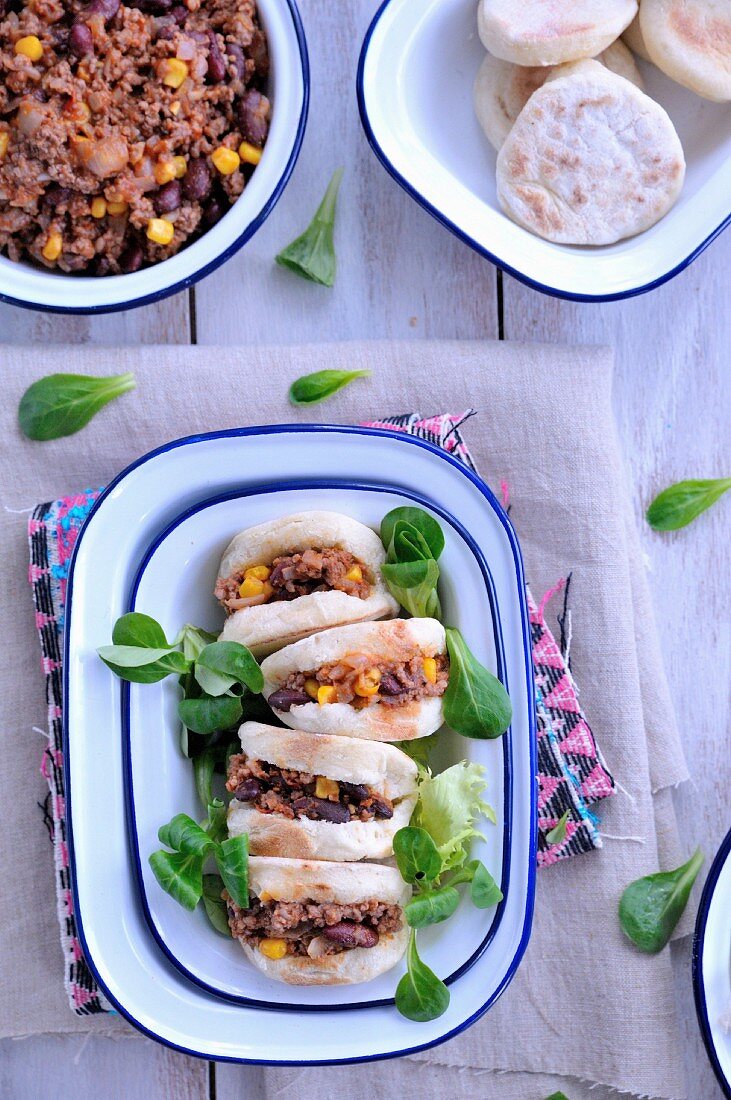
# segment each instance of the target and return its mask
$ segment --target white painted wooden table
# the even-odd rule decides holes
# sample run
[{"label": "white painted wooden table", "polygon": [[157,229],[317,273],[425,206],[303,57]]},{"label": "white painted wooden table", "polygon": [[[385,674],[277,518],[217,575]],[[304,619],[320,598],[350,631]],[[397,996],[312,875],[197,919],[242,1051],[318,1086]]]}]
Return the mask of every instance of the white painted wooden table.
[{"label": "white painted wooden table", "polygon": [[[698,842],[710,858],[730,824],[728,688],[731,679],[731,624],[728,611],[728,585],[731,569],[729,501],[675,537],[655,536],[642,522],[643,507],[660,487],[685,476],[726,476],[731,468],[731,363],[731,300],[729,294],[731,232],[716,242],[689,270],[655,293],[624,303],[589,305],[565,303],[541,295],[498,273],[419,209],[382,170],[368,148],[357,118],[354,79],[358,47],[375,6],[373,0],[300,0],[311,53],[313,83],[310,119],[303,149],[290,186],[268,222],[246,249],[192,292],[137,311],[92,319],[39,315],[0,306],[1,342],[182,343],[217,344],[284,343],[366,338],[482,338],[614,345],[617,361],[615,404],[633,499],[647,557],[664,654],[676,701],[694,786],[676,793],[678,815],[689,852]],[[260,1071],[228,1066],[212,1067],[145,1041],[131,1043],[73,1037],[0,1043],[0,1096],[9,1100],[113,1098],[117,1100],[200,1100],[210,1097],[258,1100]],[[273,254],[301,229],[338,164],[346,166],[337,231],[340,274],[333,292],[309,285],[272,265]],[[689,1099],[714,1100],[720,1096],[697,1031],[690,979],[690,940],[673,947]]]}]

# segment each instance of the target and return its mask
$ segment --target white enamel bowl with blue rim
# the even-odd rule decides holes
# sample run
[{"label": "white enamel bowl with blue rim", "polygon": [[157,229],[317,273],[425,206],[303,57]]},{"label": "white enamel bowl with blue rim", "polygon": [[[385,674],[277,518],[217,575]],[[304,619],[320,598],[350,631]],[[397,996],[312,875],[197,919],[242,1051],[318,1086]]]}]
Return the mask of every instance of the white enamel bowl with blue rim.
[{"label": "white enamel bowl with blue rim", "polygon": [[697,1014],[703,1038],[713,1067],[726,1097],[731,1098],[731,830],[725,838],[714,860],[704,887],[697,917],[693,949],[693,981]]},{"label": "white enamel bowl with blue rim", "polygon": [[132,274],[106,277],[94,277],[57,274],[27,262],[13,262],[0,254],[0,301],[43,311],[78,313],[103,313],[124,310],[155,302],[194,284],[236,253],[263,224],[283,192],[298,157],[306,125],[309,97],[309,67],[305,35],[295,0],[258,0],[259,15],[268,40],[271,66],[268,92],[272,101],[271,126],[262,157],[241,197],[218,223],[195,242],[171,258]]},{"label": "white enamel bowl with blue rim", "polygon": [[[529,632],[520,551],[509,521],[486,486],[462,464],[420,440],[390,432],[328,426],[284,426],[217,433],[181,440],[153,452],[121,474],[100,499],[80,535],[69,576],[65,660],[65,771],[72,880],[81,940],[92,971],[114,1006],[139,1029],[173,1047],[211,1059],[274,1063],[352,1062],[404,1054],[444,1041],[480,1018],[510,981],[527,946],[533,906],[536,836],[535,730]],[[210,594],[220,554],[231,535],[249,524],[302,507],[336,507],[375,525],[390,507],[414,499],[435,511],[446,533],[443,594],[446,613],[460,625],[477,654],[505,680],[513,702],[514,718],[508,735],[492,743],[444,735],[442,764],[465,756],[485,763],[499,825],[486,827],[486,840],[475,849],[501,883],[506,899],[497,909],[481,913],[465,903],[449,924],[422,936],[424,958],[450,983],[451,1006],[441,1019],[418,1025],[399,1016],[391,1001],[402,965],[370,984],[301,990],[267,980],[248,964],[238,945],[214,934],[197,913],[185,913],[161,892],[147,870],[147,855],[158,846],[156,828],[180,810],[198,815],[190,767],[178,753],[174,684],[124,686],[100,663],[94,649],[109,640],[114,620],[132,605],[156,615],[170,632],[187,620],[216,628],[220,615]]]},{"label": "white enamel bowl with blue rim", "polygon": [[370,144],[383,165],[413,198],[471,247],[526,284],[548,294],[579,301],[599,301],[626,298],[655,288],[688,266],[731,221],[731,105],[710,103],[675,83],[650,64],[639,61],[647,93],[666,108],[680,135],[688,167],[683,193],[670,213],[646,233],[610,246],[590,248],[552,244],[518,226],[502,212],[496,195],[495,154],[475,118],[472,88],[485,53],[476,31],[476,0],[384,0],[369,28],[362,48],[357,79],[357,90],[362,122]]}]

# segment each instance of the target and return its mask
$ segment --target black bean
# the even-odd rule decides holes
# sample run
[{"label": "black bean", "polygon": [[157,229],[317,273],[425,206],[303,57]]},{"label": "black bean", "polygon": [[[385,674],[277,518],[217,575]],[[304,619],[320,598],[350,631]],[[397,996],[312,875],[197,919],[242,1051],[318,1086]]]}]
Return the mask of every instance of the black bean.
[{"label": "black bean", "polygon": [[173,0],[128,0],[130,6],[136,7],[147,14],[156,15],[162,15],[168,12],[173,5]]},{"label": "black bean", "polygon": [[378,932],[370,926],[342,920],[339,924],[323,928],[324,937],[344,948],[360,947],[369,948],[376,946],[379,941]]},{"label": "black bean", "polygon": [[246,802],[253,801],[262,792],[263,788],[259,780],[254,777],[251,777],[244,780],[236,789],[234,793],[234,798],[239,801]]},{"label": "black bean", "polygon": [[380,798],[377,796],[373,796],[370,808],[374,811],[376,817],[387,819],[393,818],[393,808],[391,804],[385,800]]},{"label": "black bean", "polygon": [[177,4],[171,9],[170,14],[177,25],[182,27],[185,23],[189,14],[188,9],[182,5]]},{"label": "black bean", "polygon": [[159,216],[179,209],[182,199],[182,192],[179,180],[174,179],[163,186],[153,195],[153,200],[156,212]]},{"label": "black bean", "polygon": [[201,228],[206,229],[210,229],[221,219],[228,209],[229,205],[226,200],[215,194],[209,201],[204,208],[201,220]]},{"label": "black bean", "polygon": [[245,139],[251,143],[259,147],[263,146],[267,136],[269,127],[269,101],[259,92],[254,89],[248,89],[238,101],[237,106],[237,114],[240,128]]},{"label": "black bean", "polygon": [[269,58],[266,38],[261,30],[255,29],[253,33],[248,49],[249,56],[253,59],[257,76],[262,77],[267,77],[269,70]]},{"label": "black bean", "polygon": [[287,688],[281,688],[274,692],[269,696],[267,701],[272,708],[284,712],[288,712],[292,706],[305,704],[312,701],[307,693],[303,690]]},{"label": "black bean", "polygon": [[379,687],[379,691],[383,694],[390,695],[396,695],[403,694],[407,689],[397,679],[392,673],[386,671],[382,673]]},{"label": "black bean", "polygon": [[43,200],[44,204],[54,209],[62,205],[68,205],[74,195],[74,191],[72,189],[55,184],[50,184],[43,195]]},{"label": "black bean", "polygon": [[340,783],[341,790],[345,795],[347,800],[354,803],[358,803],[369,797],[369,792],[367,786],[345,782]]},{"label": "black bean", "polygon": [[120,257],[118,262],[122,273],[127,274],[133,273],[139,270],[144,260],[144,252],[142,247],[138,241],[132,240],[127,245]]},{"label": "black bean", "polygon": [[185,198],[191,201],[201,201],[207,198],[210,193],[212,180],[210,169],[204,157],[189,162],[187,170],[182,182],[182,189]]},{"label": "black bean", "polygon": [[169,41],[173,39],[176,31],[176,26],[172,23],[166,23],[159,27],[156,32],[156,40],[161,41]]},{"label": "black bean", "polygon": [[223,55],[220,49],[216,35],[214,31],[209,29],[207,33],[208,39],[208,51],[207,78],[209,82],[214,84],[221,83],[226,78],[226,66]]},{"label": "black bean", "polygon": [[234,71],[234,78],[240,80],[244,80],[246,72],[246,61],[243,49],[237,44],[227,43],[226,46],[227,57]]},{"label": "black bean", "polygon": [[335,823],[343,823],[350,820],[350,814],[347,807],[339,802],[313,797],[303,797],[292,802],[292,807],[296,812],[316,820],[323,820]]},{"label": "black bean", "polygon": [[90,15],[99,14],[103,16],[105,22],[111,21],[116,15],[121,5],[121,0],[91,0],[85,12]]},{"label": "black bean", "polygon": [[77,58],[81,58],[88,54],[93,52],[93,37],[90,29],[84,22],[75,22],[71,28],[68,41],[68,47],[71,53]]},{"label": "black bean", "polygon": [[0,19],[4,17],[6,12],[6,4],[5,0],[0,0]]}]

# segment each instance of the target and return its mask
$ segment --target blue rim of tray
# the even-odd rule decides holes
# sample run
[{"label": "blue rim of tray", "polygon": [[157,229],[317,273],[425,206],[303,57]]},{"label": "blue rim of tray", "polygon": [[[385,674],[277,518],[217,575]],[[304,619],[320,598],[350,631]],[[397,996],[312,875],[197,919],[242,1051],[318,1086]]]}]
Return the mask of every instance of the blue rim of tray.
[{"label": "blue rim of tray", "polygon": [[723,841],[715,857],[704,886],[697,916],[692,951],[692,974],[696,1011],[702,1036],[710,1061],[720,1085],[726,1097],[731,1099],[731,1085],[720,1064],[708,1014],[703,973],[703,953],[706,929],[710,908],[717,883],[726,862],[731,856],[731,829]]},{"label": "blue rim of tray", "polygon": [[0,302],[25,309],[43,313],[81,315],[109,314],[137,308],[159,302],[177,293],[190,288],[205,278],[238,252],[258,231],[267,219],[283,194],[299,156],[308,118],[311,82],[308,49],[301,17],[295,0],[283,0],[289,9],[296,37],[303,82],[302,101],[292,148],[283,171],[264,206],[233,242],[220,253],[196,271],[168,286],[124,301],[107,305],[90,306],[80,305],[54,305],[16,298],[4,292],[0,293]]},{"label": "blue rim of tray", "polygon": [[661,286],[685,270],[731,223],[731,211],[726,217],[691,253],[672,269],[646,284],[623,291],[604,294],[586,294],[561,290],[540,282],[510,265],[464,231],[428,200],[399,172],[385,153],[376,136],[370,121],[364,89],[364,69],[371,40],[383,15],[393,0],[383,0],[370,23],[360,51],[356,81],[356,92],[361,122],[367,139],[375,155],[385,169],[410,197],[460,240],[500,269],[528,287],[550,296],[569,301],[584,302],[607,302],[624,300],[647,293]]},{"label": "blue rim of tray", "polygon": [[[157,534],[145,553],[134,577],[127,606],[128,611],[135,611],[138,590],[150,561],[160,546],[177,527],[199,512],[227,501],[288,491],[328,489],[390,494],[405,498],[433,512],[450,525],[464,540],[475,558],[485,583],[491,615],[498,677],[510,692],[505,666],[502,626],[492,575],[483,553],[466,528],[448,511],[421,494],[382,483],[329,479],[307,479],[269,483],[265,485],[231,490],[215,495],[184,510]],[[169,947],[151,910],[143,874],[134,790],[130,720],[130,684],[123,681],[121,695],[125,797],[130,847],[143,911],[153,937],[170,962],[187,978],[207,992],[233,1003],[271,1011],[324,1012],[395,1006],[394,997],[354,1002],[322,1004],[306,1004],[261,1000],[227,991],[206,981],[188,968]],[[504,896],[495,909],[488,931],[470,956],[443,981],[448,986],[469,970],[480,958],[493,940],[503,917],[509,889],[513,807],[512,728],[501,739],[503,750],[503,792],[505,805],[500,886]]]},{"label": "blue rim of tray", "polygon": [[338,434],[370,436],[419,447],[451,465],[470,481],[484,497],[506,533],[515,565],[520,608],[526,678],[528,685],[534,684],[525,577],[521,550],[512,523],[488,485],[467,466],[436,446],[420,438],[383,429],[329,424],[279,424],[224,430],[181,437],[151,451],[131,463],[114,478],[96,500],[79,533],[69,565],[66,602],[66,627],[64,636],[62,721],[64,758],[63,765],[67,818],[67,842],[69,857],[69,884],[74,905],[78,938],[91,973],[110,1004],[137,1030],[173,1050],[209,1061],[256,1065],[303,1066],[358,1064],[400,1057],[434,1048],[462,1033],[480,1019],[507,988],[515,974],[529,942],[534,908],[537,846],[537,766],[536,713],[532,697],[528,709],[529,759],[532,782],[529,812],[530,860],[527,894],[520,940],[512,961],[495,991],[480,1008],[456,1027],[432,1040],[399,1050],[344,1059],[282,1060],[247,1058],[201,1052],[182,1045],[159,1035],[133,1016],[113,993],[102,977],[90,951],[79,904],[73,825],[68,719],[68,692],[69,645],[75,563],[84,535],[97,511],[122,480],[137,468],[159,455],[181,447],[215,439],[283,434]]}]

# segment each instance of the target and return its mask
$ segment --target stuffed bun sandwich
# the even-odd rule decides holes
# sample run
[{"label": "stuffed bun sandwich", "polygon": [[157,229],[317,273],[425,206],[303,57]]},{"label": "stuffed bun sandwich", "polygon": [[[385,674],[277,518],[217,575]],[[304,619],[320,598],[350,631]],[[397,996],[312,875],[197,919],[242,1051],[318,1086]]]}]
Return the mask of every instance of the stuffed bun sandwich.
[{"label": "stuffed bun sandwich", "polygon": [[294,643],[265,659],[261,665],[264,681],[264,695],[275,713],[289,726],[305,731],[385,741],[401,741],[426,736],[436,731],[443,723],[442,697],[448,684],[449,670],[444,627],[436,620],[427,618],[356,624],[325,631]]},{"label": "stuffed bun sandwich", "polygon": [[368,981],[394,966],[404,954],[409,932],[402,910],[412,895],[396,868],[376,864],[327,862],[253,856],[249,860],[250,908],[240,908],[226,895],[229,928],[252,963],[272,979],[298,985],[348,984]]},{"label": "stuffed bun sandwich", "polygon": [[242,752],[229,758],[227,787],[233,796],[228,809],[229,836],[247,833],[252,854],[345,861],[366,859],[385,859],[393,854],[393,838],[397,830],[408,825],[416,800],[417,765],[404,753],[393,746],[246,722],[239,729]]},{"label": "stuffed bun sandwich", "polygon": [[220,638],[245,644],[258,658],[319,630],[344,624],[393,617],[398,613],[398,605],[387,589],[380,571],[386,557],[380,538],[371,528],[343,514],[326,511],[310,511],[284,517],[244,530],[233,539],[224,553],[214,593],[229,615]]}]

